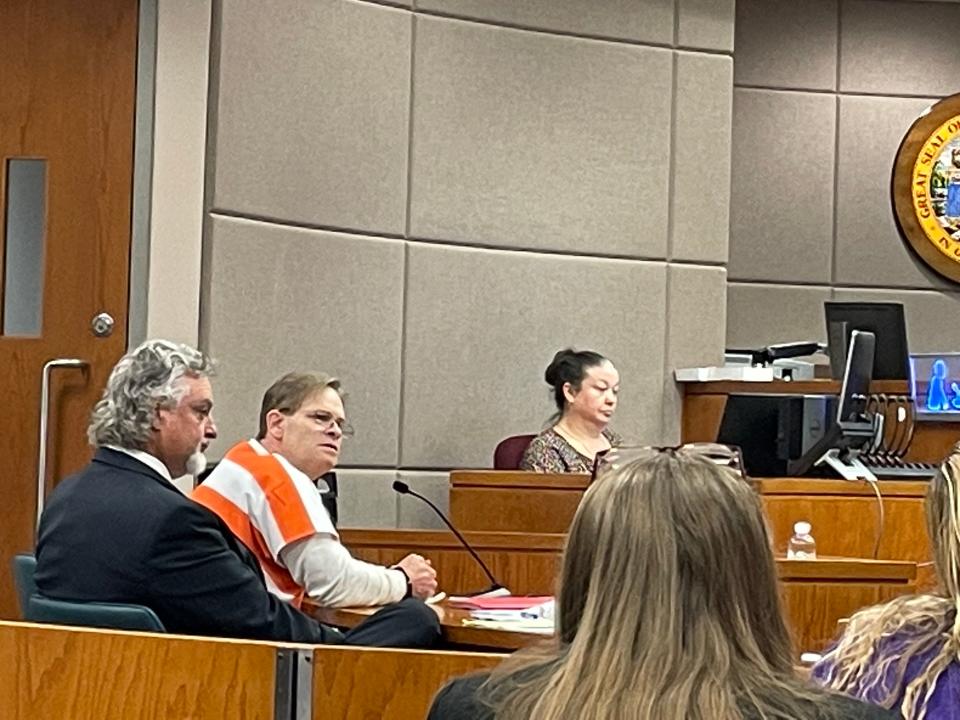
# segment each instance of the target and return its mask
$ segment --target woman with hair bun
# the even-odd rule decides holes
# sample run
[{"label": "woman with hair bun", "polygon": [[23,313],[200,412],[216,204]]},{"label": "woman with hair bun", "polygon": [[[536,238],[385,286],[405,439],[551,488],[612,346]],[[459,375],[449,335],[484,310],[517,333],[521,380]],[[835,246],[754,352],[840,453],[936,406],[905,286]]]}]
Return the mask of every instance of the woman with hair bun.
[{"label": "woman with hair bun", "polygon": [[520,469],[540,472],[563,473],[590,472],[597,454],[605,452],[620,443],[621,438],[607,427],[616,408],[620,381],[619,374],[610,360],[595,352],[565,349],[557,352],[544,374],[547,384],[551,386],[558,411],[551,419],[550,426],[533,440],[522,458]]}]

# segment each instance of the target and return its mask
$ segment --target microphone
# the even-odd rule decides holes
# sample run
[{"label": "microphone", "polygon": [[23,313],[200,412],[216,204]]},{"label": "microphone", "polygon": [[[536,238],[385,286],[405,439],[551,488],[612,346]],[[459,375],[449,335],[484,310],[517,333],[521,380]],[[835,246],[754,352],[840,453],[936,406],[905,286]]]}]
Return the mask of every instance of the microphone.
[{"label": "microphone", "polygon": [[499,584],[488,567],[459,531],[453,525],[445,515],[434,503],[424,496],[412,490],[407,483],[397,480],[391,485],[394,491],[402,495],[411,495],[426,503],[447,526],[480,567],[492,584],[488,589],[476,594],[480,595],[507,588]]}]

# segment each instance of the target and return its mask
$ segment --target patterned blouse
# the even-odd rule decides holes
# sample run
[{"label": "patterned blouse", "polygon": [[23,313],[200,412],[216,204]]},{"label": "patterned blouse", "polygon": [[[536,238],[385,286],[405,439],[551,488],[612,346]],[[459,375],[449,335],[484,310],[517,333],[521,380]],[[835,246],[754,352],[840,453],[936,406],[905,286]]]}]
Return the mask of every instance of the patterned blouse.
[{"label": "patterned blouse", "polygon": [[[591,473],[595,459],[582,455],[564,438],[552,428],[545,430],[532,440],[524,454],[519,469],[547,473]],[[615,447],[622,443],[622,438],[612,430],[606,429],[602,433],[610,443],[611,447]]]}]

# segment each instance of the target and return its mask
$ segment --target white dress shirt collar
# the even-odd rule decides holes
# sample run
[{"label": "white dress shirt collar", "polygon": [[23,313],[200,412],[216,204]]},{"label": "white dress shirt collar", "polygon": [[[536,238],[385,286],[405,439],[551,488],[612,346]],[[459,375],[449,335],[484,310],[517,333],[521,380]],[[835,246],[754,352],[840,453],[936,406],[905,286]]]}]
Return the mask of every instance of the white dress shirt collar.
[{"label": "white dress shirt collar", "polygon": [[172,484],[174,483],[169,470],[161,460],[151,454],[141,450],[127,449],[112,445],[106,445],[105,447],[114,451],[123,453],[133,458],[146,465]]}]

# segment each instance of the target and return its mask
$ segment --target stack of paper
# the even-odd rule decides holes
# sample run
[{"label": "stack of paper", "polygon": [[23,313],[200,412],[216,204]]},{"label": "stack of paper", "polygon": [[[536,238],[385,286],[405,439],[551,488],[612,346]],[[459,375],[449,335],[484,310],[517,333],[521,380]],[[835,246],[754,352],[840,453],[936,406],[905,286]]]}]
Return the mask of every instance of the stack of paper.
[{"label": "stack of paper", "polygon": [[549,635],[554,632],[554,599],[549,596],[509,596],[490,598],[451,598],[451,604],[470,609],[471,619],[463,621],[466,625],[511,631],[535,633]]},{"label": "stack of paper", "polygon": [[539,634],[550,636],[554,634],[555,629],[553,620],[542,619],[517,621],[513,620],[494,620],[470,618],[462,621],[464,626],[477,627],[503,631]]}]

